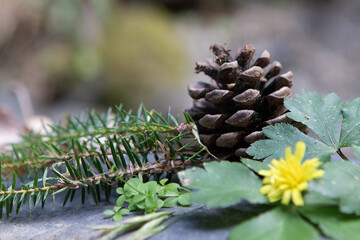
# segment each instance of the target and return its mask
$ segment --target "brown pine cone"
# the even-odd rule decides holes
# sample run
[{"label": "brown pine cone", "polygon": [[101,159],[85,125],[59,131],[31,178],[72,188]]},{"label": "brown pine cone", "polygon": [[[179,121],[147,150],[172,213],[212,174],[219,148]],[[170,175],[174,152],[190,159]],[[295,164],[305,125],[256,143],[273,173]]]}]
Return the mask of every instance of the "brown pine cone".
[{"label": "brown pine cone", "polygon": [[305,131],[304,126],[293,121],[285,116],[287,110],[283,103],[283,99],[291,95],[291,89],[293,75],[291,71],[279,75],[283,66],[277,61],[270,63],[270,53],[266,50],[255,60],[252,60],[256,49],[249,45],[238,51],[238,53],[234,58],[230,54],[230,49],[223,45],[219,44],[214,44],[209,47],[216,57],[206,62],[196,62],[196,73],[203,72],[212,78],[211,83],[199,82],[188,85],[188,93],[194,100],[193,107],[186,110],[194,120],[198,128],[202,143],[208,147],[209,151],[219,157],[226,158],[230,158],[234,156],[241,157],[247,156],[246,151],[250,144],[258,140],[265,138],[262,128],[268,125],[284,122],[293,124]]}]

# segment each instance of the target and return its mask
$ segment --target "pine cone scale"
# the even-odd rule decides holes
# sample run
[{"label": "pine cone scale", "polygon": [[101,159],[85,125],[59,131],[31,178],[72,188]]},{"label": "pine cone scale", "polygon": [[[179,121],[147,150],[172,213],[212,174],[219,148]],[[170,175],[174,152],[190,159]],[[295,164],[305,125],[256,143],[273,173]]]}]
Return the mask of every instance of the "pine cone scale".
[{"label": "pine cone scale", "polygon": [[215,104],[224,104],[231,98],[232,98],[234,93],[228,90],[219,90],[217,89],[207,93],[206,92],[205,99]]},{"label": "pine cone scale", "polygon": [[227,115],[223,114],[218,114],[210,115],[212,114],[207,114],[199,120],[199,124],[203,127],[209,129],[218,129],[222,127],[224,122],[227,117]]},{"label": "pine cone scale", "polygon": [[247,109],[253,109],[254,107],[254,106],[260,98],[261,97],[260,92],[259,90],[253,89],[248,89],[246,90],[240,94],[236,95],[233,99],[237,107],[238,106],[243,107]]},{"label": "pine cone scale", "polygon": [[253,124],[255,117],[256,119],[257,113],[253,110],[239,110],[225,121],[228,124],[232,126],[244,128],[251,126],[251,124]]},{"label": "pine cone scale", "polygon": [[215,88],[210,84],[202,82],[198,82],[196,83],[190,84],[188,87],[188,92],[190,96],[194,99],[199,99],[204,97],[206,93],[207,93],[213,90]]}]

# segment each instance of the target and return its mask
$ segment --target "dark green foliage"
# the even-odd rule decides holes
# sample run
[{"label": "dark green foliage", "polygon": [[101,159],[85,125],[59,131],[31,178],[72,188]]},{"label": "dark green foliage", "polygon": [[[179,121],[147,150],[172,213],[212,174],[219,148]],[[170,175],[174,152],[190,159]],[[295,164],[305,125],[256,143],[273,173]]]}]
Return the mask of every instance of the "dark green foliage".
[{"label": "dark green foliage", "polygon": [[[191,122],[179,125],[176,119],[169,113],[165,117],[153,110],[148,111],[142,105],[134,115],[124,110],[119,106],[115,112],[109,111],[104,115],[100,115],[92,111],[88,111],[88,117],[67,117],[66,123],[50,126],[51,130],[43,135],[32,134],[23,136],[23,142],[12,146],[12,150],[0,156],[1,165],[0,192],[0,209],[5,206],[7,217],[11,214],[15,205],[17,213],[21,206],[26,202],[32,207],[41,203],[43,207],[47,197],[63,191],[67,191],[63,204],[71,202],[77,192],[81,190],[81,198],[84,203],[87,189],[96,203],[102,200],[104,195],[107,200],[112,190],[112,185],[119,181],[119,176],[126,180],[142,172],[145,178],[156,173],[160,175],[175,172],[195,163],[203,157],[198,154],[206,150],[197,143]],[[31,181],[24,183],[22,179],[25,172]]]},{"label": "dark green foliage", "polygon": [[309,129],[313,131],[321,141],[315,139],[307,136],[293,127],[287,124],[278,124],[274,126],[268,126],[263,129],[265,134],[268,139],[258,141],[252,144],[247,153],[257,159],[263,159],[267,162],[274,158],[278,159],[284,151],[286,147],[295,145],[296,141],[302,141],[306,143],[308,151],[308,158],[318,156],[323,162],[329,160],[331,155],[337,152],[341,158],[347,160],[347,157],[342,153],[341,148],[350,147],[353,145],[359,145],[360,127],[360,98],[341,104],[338,96],[333,93],[322,98],[319,93],[303,90],[301,94],[296,95],[295,98],[287,98],[284,102],[289,111],[287,117],[306,125]]},{"label": "dark green foliage", "polygon": [[255,239],[260,240],[266,240],[270,239],[277,240],[287,240],[291,239],[306,240],[315,240],[319,239],[319,235],[314,227],[302,219],[300,215],[295,211],[293,209],[280,206],[253,218],[237,226],[230,235],[229,240],[251,240]]},{"label": "dark green foliage", "polygon": [[349,214],[355,214],[360,215],[360,204],[359,206],[360,198],[360,165],[351,162],[339,161],[335,161],[324,164],[325,173],[323,177],[317,181],[312,182],[310,186],[311,189],[325,196],[339,200],[339,205],[341,212]]},{"label": "dark green foliage", "polygon": [[263,159],[265,158],[264,162],[270,162],[273,158],[278,159],[284,155],[285,149],[289,146],[294,146],[296,142],[301,141],[305,143],[307,147],[307,157],[324,156],[329,156],[335,153],[337,149],[334,149],[317,140],[310,137],[301,132],[296,128],[288,124],[281,123],[273,126],[268,126],[263,129],[264,133],[269,139],[265,140],[261,140],[256,142],[251,145],[247,152],[247,153],[251,155],[256,159]]},{"label": "dark green foliage", "polygon": [[222,207],[231,205],[243,200],[253,203],[266,203],[267,201],[265,196],[261,195],[259,190],[262,185],[261,180],[245,166],[241,164],[233,162],[222,161],[220,162],[212,162],[204,164],[204,169],[200,168],[192,168],[179,173],[179,177],[183,185],[196,190],[192,195],[192,201],[202,203],[206,203],[211,207]]},{"label": "dark green foliage", "polygon": [[[245,200],[251,204],[245,205],[249,209],[253,208],[257,210],[238,223],[230,235],[229,239],[234,240],[272,239],[276,240],[299,239],[324,239],[320,236],[325,236],[334,239],[359,239],[358,229],[360,228],[359,207],[359,191],[360,167],[356,164],[345,161],[328,162],[324,164],[325,175],[321,178],[310,182],[308,191],[304,193],[305,206],[296,207],[292,205],[286,206],[279,204],[270,204],[260,193],[261,179],[240,163],[222,161],[205,163],[203,168],[192,168],[179,173],[182,183],[194,189],[191,201],[205,203],[210,207],[227,207]],[[257,171],[261,169],[267,169],[267,164],[248,159],[241,159],[244,163]]]}]

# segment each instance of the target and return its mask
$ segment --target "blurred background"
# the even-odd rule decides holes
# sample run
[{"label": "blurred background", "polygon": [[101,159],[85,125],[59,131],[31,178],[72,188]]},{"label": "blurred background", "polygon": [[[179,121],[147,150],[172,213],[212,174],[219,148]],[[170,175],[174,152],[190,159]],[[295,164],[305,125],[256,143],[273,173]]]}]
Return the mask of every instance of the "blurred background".
[{"label": "blurred background", "polygon": [[195,62],[212,57],[209,47],[214,42],[225,43],[234,51],[248,43],[257,48],[257,55],[266,49],[270,51],[272,59],[282,62],[284,72],[290,70],[294,73],[294,95],[305,88],[325,94],[335,91],[343,101],[359,97],[360,87],[358,77],[360,73],[360,1],[342,0],[204,0],[140,0],[136,1],[72,0],[0,0],[0,141],[16,141],[9,136],[20,128],[35,123],[38,115],[45,116],[48,121],[57,122],[65,114],[76,114],[88,108],[94,108],[101,112],[111,106],[123,103],[126,108],[136,109],[140,103],[165,113],[171,105],[172,113],[181,115],[182,110],[191,106],[191,100],[187,93],[187,85],[192,82],[209,79],[202,74],[194,75]]}]

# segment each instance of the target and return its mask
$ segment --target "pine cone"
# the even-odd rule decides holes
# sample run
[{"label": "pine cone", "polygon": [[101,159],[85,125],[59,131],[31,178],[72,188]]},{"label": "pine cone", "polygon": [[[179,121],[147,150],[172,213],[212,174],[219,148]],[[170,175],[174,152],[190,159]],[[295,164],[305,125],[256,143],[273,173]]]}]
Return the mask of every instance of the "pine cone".
[{"label": "pine cone", "polygon": [[285,116],[287,110],[283,103],[284,98],[291,96],[292,79],[293,75],[291,71],[279,75],[281,71],[282,67],[280,63],[276,61],[270,64],[270,53],[266,50],[254,61],[252,60],[256,49],[251,46],[247,45],[239,51],[234,59],[230,54],[230,49],[223,45],[219,44],[213,44],[210,48],[216,57],[206,62],[196,62],[196,73],[203,72],[212,78],[212,83],[199,82],[188,85],[189,95],[195,100],[192,108],[186,110],[194,120],[198,128],[202,143],[208,147],[209,151],[219,157],[228,158],[235,156],[240,157],[246,157],[246,150],[250,144],[258,140],[266,138],[261,128],[281,122],[291,123],[305,132],[304,126],[293,121]]}]

